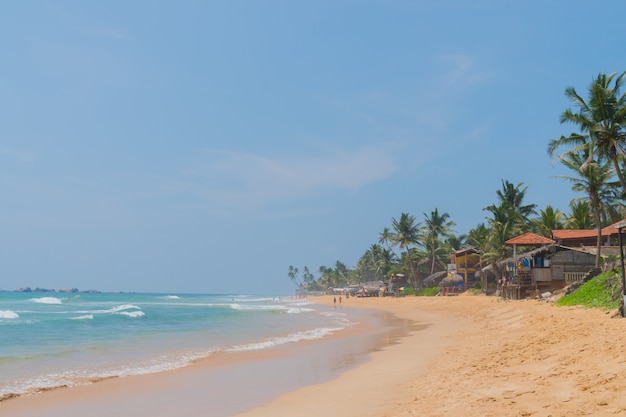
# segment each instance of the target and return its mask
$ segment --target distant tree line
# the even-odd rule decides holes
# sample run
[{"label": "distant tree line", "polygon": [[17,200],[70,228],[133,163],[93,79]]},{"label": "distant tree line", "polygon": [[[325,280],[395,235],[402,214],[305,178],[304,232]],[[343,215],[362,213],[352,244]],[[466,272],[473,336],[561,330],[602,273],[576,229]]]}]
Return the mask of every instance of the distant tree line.
[{"label": "distant tree line", "polygon": [[549,205],[539,210],[536,204],[526,204],[525,199],[528,188],[523,182],[515,183],[502,179],[502,188],[496,191],[496,202],[483,208],[487,214],[484,221],[465,234],[456,234],[455,224],[447,213],[442,213],[436,208],[429,213],[423,213],[423,222],[418,222],[414,215],[404,212],[397,218],[391,218],[391,227],[384,227],[376,243],[371,244],[352,270],[338,260],[333,267],[319,266],[317,279],[305,265],[301,275],[297,268],[290,266],[288,276],[301,290],[321,290],[369,281],[402,279],[415,288],[422,288],[424,278],[438,270],[445,270],[450,254],[459,249],[473,247],[480,253],[482,265],[494,265],[512,255],[512,248],[504,244],[507,240],[526,232],[532,232],[550,238],[552,230],[573,229],[597,229],[597,249],[596,264],[599,265],[601,257],[601,229],[624,218],[626,213],[626,93],[621,91],[626,76],[625,72],[621,74],[599,74],[590,84],[586,101],[571,86],[564,93],[574,107],[566,109],[561,115],[559,122],[575,126],[574,132],[549,141],[547,148],[548,155],[567,168],[571,176],[561,176],[579,196],[569,202],[569,211],[565,213]]}]

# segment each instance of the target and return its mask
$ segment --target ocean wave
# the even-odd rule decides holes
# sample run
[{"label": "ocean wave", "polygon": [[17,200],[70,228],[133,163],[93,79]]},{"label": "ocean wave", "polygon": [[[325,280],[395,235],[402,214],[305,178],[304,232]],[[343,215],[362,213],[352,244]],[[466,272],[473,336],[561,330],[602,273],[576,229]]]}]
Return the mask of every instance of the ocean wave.
[{"label": "ocean wave", "polygon": [[297,314],[305,312],[311,312],[315,311],[314,309],[298,307],[292,307],[287,309],[287,313],[290,314]]},{"label": "ocean wave", "polygon": [[0,319],[15,319],[19,318],[19,316],[16,312],[9,310],[0,310]]},{"label": "ocean wave", "polygon": [[318,328],[312,330],[292,333],[286,336],[269,339],[259,342],[234,346],[225,351],[236,352],[258,350],[269,348],[285,344],[306,340],[312,340],[319,339],[338,331],[343,330],[343,328]]},{"label": "ocean wave", "polygon": [[144,316],[146,314],[142,311],[134,311],[130,312],[126,311],[122,311],[116,314],[123,315],[133,318],[136,318]]},{"label": "ocean wave", "polygon": [[62,299],[54,297],[43,297],[39,298],[35,298],[29,300],[31,301],[43,304],[62,304]]},{"label": "ocean wave", "polygon": [[312,309],[307,309],[296,307],[284,305],[276,304],[244,304],[232,303],[227,305],[233,310],[246,311],[285,311],[289,313],[297,313],[315,311]]},{"label": "ocean wave", "polygon": [[5,396],[22,395],[38,392],[44,389],[52,389],[62,387],[74,387],[88,385],[105,379],[135,375],[146,375],[183,368],[196,360],[207,357],[216,351],[198,351],[174,355],[162,355],[142,360],[130,366],[119,366],[108,368],[75,370],[55,372],[23,380],[18,380],[8,384],[0,385],[0,399]]},{"label": "ocean wave", "polygon": [[175,295],[167,295],[169,296],[165,296],[162,298],[169,299],[180,299],[180,297]]},{"label": "ocean wave", "polygon": [[91,320],[94,318],[93,314],[86,314],[81,316],[70,318],[73,320]]},{"label": "ocean wave", "polygon": [[119,312],[126,310],[135,309],[140,310],[142,309],[138,306],[130,304],[125,304],[110,309],[109,312],[114,312],[112,313]]},{"label": "ocean wave", "polygon": [[140,310],[142,309],[138,306],[130,304],[124,304],[109,309],[103,310],[80,311],[80,313],[107,314],[114,313],[118,313],[127,310]]}]

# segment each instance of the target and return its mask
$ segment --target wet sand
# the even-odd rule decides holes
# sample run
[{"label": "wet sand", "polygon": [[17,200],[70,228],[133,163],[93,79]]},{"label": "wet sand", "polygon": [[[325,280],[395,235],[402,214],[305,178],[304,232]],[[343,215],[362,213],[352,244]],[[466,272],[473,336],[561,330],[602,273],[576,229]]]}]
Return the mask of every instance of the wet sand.
[{"label": "wet sand", "polygon": [[137,416],[198,416],[227,417],[261,405],[287,392],[304,386],[326,382],[346,371],[368,361],[370,353],[396,341],[398,337],[415,328],[411,321],[398,319],[384,311],[335,308],[328,306],[318,306],[318,308],[345,314],[354,325],[323,339],[297,342],[271,349],[243,352],[221,352],[179,370],[148,375],[109,379],[85,386],[60,389],[0,402],[0,414],[18,417],[36,417],[109,416],[113,413]]},{"label": "wet sand", "polygon": [[[454,416],[626,416],[626,319],[612,318],[615,313],[577,308],[559,308],[543,301],[503,301],[494,297],[460,295],[455,297],[425,297],[348,299],[339,308],[346,310],[373,309],[412,321],[405,337],[380,333],[380,327],[356,344],[342,343],[351,339],[338,337],[335,345],[330,341],[301,345],[297,348],[246,353],[247,359],[237,358],[235,368],[223,360],[219,366],[202,363],[175,372],[106,381],[77,389],[58,390],[33,397],[7,401],[0,404],[0,415],[25,416],[123,415],[144,416],[215,416],[221,399],[210,399],[211,380],[220,369],[225,371],[217,383],[241,397],[244,407],[224,411],[240,417],[323,416],[359,417]],[[364,356],[339,355],[336,374],[327,374],[318,381],[308,380],[301,384],[297,381],[298,375],[309,375],[316,368],[287,369],[294,364],[276,362],[299,352],[304,353],[312,366],[321,353],[364,348],[371,351],[370,359],[347,364],[340,361]],[[297,376],[263,399],[247,401],[249,396],[281,382],[285,375]],[[240,384],[252,377],[250,364],[255,364],[253,389]],[[322,297],[317,302],[332,303],[332,298]]]}]

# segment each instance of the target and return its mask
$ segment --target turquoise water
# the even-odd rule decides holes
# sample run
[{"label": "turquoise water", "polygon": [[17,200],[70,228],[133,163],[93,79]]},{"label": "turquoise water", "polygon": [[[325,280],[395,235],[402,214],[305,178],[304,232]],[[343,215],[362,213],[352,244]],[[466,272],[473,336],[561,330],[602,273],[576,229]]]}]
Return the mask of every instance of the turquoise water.
[{"label": "turquoise water", "polygon": [[185,366],[194,360],[208,356],[216,352],[264,349],[309,339],[321,338],[351,325],[341,312],[312,304],[305,300],[286,297],[261,297],[237,295],[135,294],[86,293],[76,294],[0,292],[0,398],[13,394],[23,394],[37,389],[76,385],[101,378],[158,372]]}]

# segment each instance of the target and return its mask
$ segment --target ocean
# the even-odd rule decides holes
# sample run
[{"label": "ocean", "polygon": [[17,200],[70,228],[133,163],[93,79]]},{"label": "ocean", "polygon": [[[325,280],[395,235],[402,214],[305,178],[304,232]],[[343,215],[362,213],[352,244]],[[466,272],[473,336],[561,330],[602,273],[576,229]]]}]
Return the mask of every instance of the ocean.
[{"label": "ocean", "polygon": [[80,385],[104,378],[153,373],[184,367],[194,361],[216,353],[267,349],[325,337],[353,326],[354,322],[341,309],[316,305],[307,300],[287,297],[261,297],[246,295],[110,293],[34,293],[0,292],[0,399],[55,387]]}]

